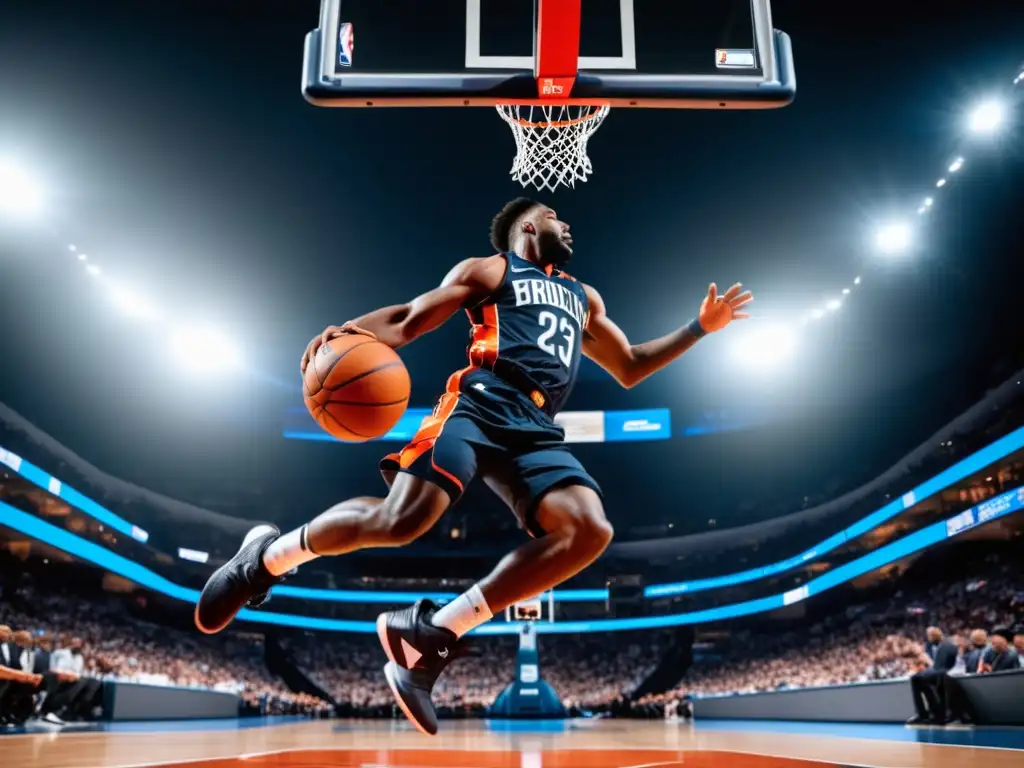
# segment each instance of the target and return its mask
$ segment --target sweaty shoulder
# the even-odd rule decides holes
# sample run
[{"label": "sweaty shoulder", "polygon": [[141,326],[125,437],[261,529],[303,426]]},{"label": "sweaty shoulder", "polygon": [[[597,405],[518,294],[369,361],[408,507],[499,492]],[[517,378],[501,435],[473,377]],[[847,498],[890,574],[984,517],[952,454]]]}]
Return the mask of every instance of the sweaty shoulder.
[{"label": "sweaty shoulder", "polygon": [[501,285],[505,275],[507,263],[505,257],[499,254],[494,256],[469,258],[460,262],[448,272],[442,284],[444,286],[462,286],[469,289],[470,297],[466,304],[475,304],[493,294]]}]

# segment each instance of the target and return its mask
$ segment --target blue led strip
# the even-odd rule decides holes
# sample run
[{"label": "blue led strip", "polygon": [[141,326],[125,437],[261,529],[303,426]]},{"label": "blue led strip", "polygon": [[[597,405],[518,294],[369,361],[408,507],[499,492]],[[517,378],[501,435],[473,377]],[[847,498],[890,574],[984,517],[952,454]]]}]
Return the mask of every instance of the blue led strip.
[{"label": "blue led strip", "polygon": [[[0,446],[0,458],[7,457],[5,463],[18,474],[43,489],[62,499],[103,524],[125,535],[145,541],[149,538],[147,534],[79,492],[64,484],[41,469],[15,455],[4,451]],[[16,457],[17,461],[12,460]]]},{"label": "blue led strip", "polygon": [[[644,596],[652,598],[691,593],[746,583],[787,571],[828,553],[893,518],[908,508],[956,482],[975,473],[1024,446],[1024,426],[957,463],[844,530],[833,535],[800,554],[772,564],[746,571],[698,580],[646,586]],[[24,460],[13,462],[8,454],[7,464],[15,471],[41,488],[49,490],[72,505],[114,529],[145,542],[148,534],[66,485],[61,484],[54,490],[55,478]],[[273,589],[277,596],[336,602],[391,603],[405,603],[412,593],[379,591],[333,590],[280,586]],[[608,599],[607,589],[584,589],[580,590],[555,590],[554,602],[599,602]],[[451,593],[436,593],[431,595],[416,594],[412,597],[428,596],[440,600],[451,599]],[[5,456],[0,448],[0,461]]]},{"label": "blue led strip", "polygon": [[[766,612],[805,600],[841,584],[971,529],[1024,508],[1024,485],[943,520],[935,523],[830,571],[789,592],[699,611],[638,618],[537,623],[539,634],[568,634],[651,629],[710,622]],[[198,599],[198,591],[175,584],[139,564],[0,501],[0,524],[11,528],[120,575],[142,586],[192,604]],[[310,629],[369,634],[376,631],[374,622],[332,619],[244,609],[237,615],[240,620]],[[474,635],[518,635],[518,624],[495,622],[476,628]]]},{"label": "blue led strip", "polygon": [[769,565],[737,573],[690,581],[646,586],[644,596],[651,598],[690,593],[750,582],[789,570],[830,552],[895,517],[905,510],[953,484],[981,470],[1024,446],[1024,426],[962,460],[849,527],[818,543],[800,554]]}]

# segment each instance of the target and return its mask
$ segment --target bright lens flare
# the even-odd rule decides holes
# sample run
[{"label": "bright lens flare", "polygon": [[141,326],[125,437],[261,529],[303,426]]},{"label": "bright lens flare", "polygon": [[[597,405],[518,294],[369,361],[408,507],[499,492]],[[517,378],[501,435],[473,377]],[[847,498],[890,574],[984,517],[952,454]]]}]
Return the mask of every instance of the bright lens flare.
[{"label": "bright lens flare", "polygon": [[22,167],[12,161],[0,159],[0,215],[8,215],[20,218],[30,218],[39,214],[43,206],[43,193],[42,188],[38,181]]},{"label": "bright lens flare", "polygon": [[794,329],[785,325],[769,325],[761,327],[754,327],[735,341],[732,351],[734,360],[742,367],[755,372],[764,373],[775,371],[792,361],[797,348],[797,335]]},{"label": "bright lens flare", "polygon": [[242,354],[238,344],[225,334],[213,328],[205,327],[181,328],[171,336],[171,349],[175,357],[187,371],[195,373],[227,372],[236,370],[242,365]]}]

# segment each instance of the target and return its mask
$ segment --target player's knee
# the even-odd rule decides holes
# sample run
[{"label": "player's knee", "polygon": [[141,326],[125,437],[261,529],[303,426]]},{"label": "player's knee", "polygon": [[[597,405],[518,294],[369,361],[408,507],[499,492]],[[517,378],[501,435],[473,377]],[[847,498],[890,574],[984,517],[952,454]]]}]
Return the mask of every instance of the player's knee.
[{"label": "player's knee", "polygon": [[590,506],[583,511],[577,524],[576,538],[580,540],[580,546],[591,555],[595,557],[603,553],[612,540],[614,533],[613,527],[605,515],[603,509],[599,506]]},{"label": "player's knee", "polygon": [[607,519],[599,498],[588,489],[587,493],[566,492],[551,499],[546,510],[540,511],[545,519],[540,521],[549,532],[559,531],[567,540],[568,546],[583,556],[594,558],[601,554],[612,540],[614,533],[612,525]]}]

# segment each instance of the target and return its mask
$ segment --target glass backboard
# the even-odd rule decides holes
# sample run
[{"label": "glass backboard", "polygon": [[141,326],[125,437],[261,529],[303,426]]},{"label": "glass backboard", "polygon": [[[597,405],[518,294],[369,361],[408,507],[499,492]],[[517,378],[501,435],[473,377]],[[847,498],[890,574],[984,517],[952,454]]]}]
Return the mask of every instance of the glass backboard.
[{"label": "glass backboard", "polygon": [[782,107],[794,99],[796,84],[789,37],[773,28],[769,0],[415,0],[322,0],[320,24],[306,38],[303,87],[305,98],[321,106],[494,106],[498,104],[565,103],[627,107],[708,108],[744,109]]}]

